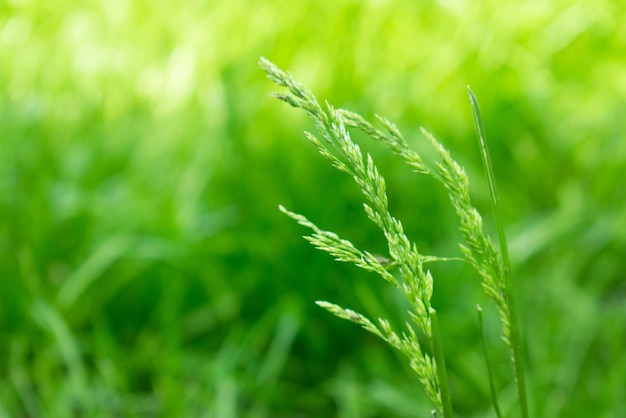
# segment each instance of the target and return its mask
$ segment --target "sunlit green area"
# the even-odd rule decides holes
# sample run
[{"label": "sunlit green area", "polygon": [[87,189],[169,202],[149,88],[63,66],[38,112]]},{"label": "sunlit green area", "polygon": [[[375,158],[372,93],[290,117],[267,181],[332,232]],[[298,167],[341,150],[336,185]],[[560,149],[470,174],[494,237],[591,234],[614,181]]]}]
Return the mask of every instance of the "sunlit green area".
[{"label": "sunlit green area", "polygon": [[[306,232],[276,209],[280,203],[370,251],[385,255],[385,240],[362,212],[362,199],[351,179],[331,168],[301,133],[315,128],[305,116],[268,96],[274,87],[256,65],[261,55],[290,71],[322,99],[372,118],[376,112],[393,120],[417,149],[430,153],[419,128],[425,126],[464,164],[488,231],[494,230],[466,89],[470,84],[481,105],[504,211],[527,359],[532,416],[539,417],[624,417],[626,408],[626,4],[608,0],[499,2],[494,0],[288,2],[283,0],[247,1],[47,1],[11,0],[0,3],[0,417],[428,417],[432,408],[405,359],[370,334],[317,308],[313,301],[326,300],[401,324],[408,318],[399,294],[377,278],[316,251],[300,237]],[[454,406],[460,417],[493,417],[475,306],[483,305],[501,405],[513,417],[517,413],[512,372],[495,313],[472,270],[461,262],[431,265]],[[415,174],[388,150],[354,135],[374,157],[387,181],[391,209],[425,254],[458,257],[458,222],[443,189]]]}]

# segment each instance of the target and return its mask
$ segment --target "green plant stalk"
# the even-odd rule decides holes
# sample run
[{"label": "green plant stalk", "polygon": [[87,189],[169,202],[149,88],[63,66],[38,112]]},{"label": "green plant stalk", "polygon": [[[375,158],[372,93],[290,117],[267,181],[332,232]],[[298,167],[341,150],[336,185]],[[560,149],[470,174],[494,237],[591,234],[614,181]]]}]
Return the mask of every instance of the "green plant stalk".
[{"label": "green plant stalk", "polygon": [[[432,340],[433,329],[430,318],[433,279],[429,271],[424,268],[424,264],[441,258],[421,254],[405,234],[401,221],[393,217],[389,211],[385,182],[370,154],[364,154],[358,145],[352,141],[346,126],[356,115],[336,109],[328,103],[323,108],[313,94],[287,72],[283,71],[267,60],[261,58],[260,64],[272,81],[288,90],[272,95],[292,106],[302,109],[313,119],[321,138],[305,131],[305,136],[334,167],[352,177],[365,197],[364,209],[369,219],[382,230],[388,244],[389,257],[398,268],[398,278],[388,271],[388,266],[373,254],[358,249],[349,241],[329,231],[322,230],[304,216],[279,208],[298,223],[312,230],[312,234],[305,237],[315,247],[332,255],[339,261],[352,263],[361,268],[378,274],[385,280],[399,289],[407,298],[413,309],[408,312],[413,322],[424,334],[435,352]],[[451,405],[447,383],[440,385],[437,363],[445,378],[445,365],[443,361],[443,351],[438,343],[439,361],[422,350],[418,336],[412,325],[407,322],[405,331],[397,334],[386,319],[378,318],[378,324],[359,313],[325,301],[317,301],[318,305],[341,318],[351,321],[378,336],[408,357],[411,367],[415,371],[427,394],[439,411],[445,412],[446,418],[452,418]],[[381,138],[390,141],[393,150],[405,151],[406,144],[397,130],[391,123],[381,120],[387,131]],[[420,172],[425,173],[425,169],[418,155],[410,161]],[[359,115],[357,122],[365,122]],[[435,333],[440,334],[437,324]],[[447,403],[444,410],[442,399]]]},{"label": "green plant stalk", "polygon": [[480,329],[481,329],[481,338],[489,382],[491,399],[495,411],[498,418],[502,418],[501,412],[499,406],[491,366],[490,359],[488,353],[485,334],[484,329],[484,325],[481,306],[477,304],[477,311]]},{"label": "green plant stalk", "polygon": [[439,323],[436,311],[431,308],[430,313],[431,326],[433,355],[436,365],[436,370],[439,382],[439,388],[444,418],[453,418],[454,416],[452,407],[445,363],[445,359],[443,349],[443,345],[440,332]]},{"label": "green plant stalk", "polygon": [[528,408],[524,360],[522,349],[521,333],[519,328],[512,284],[510,264],[501,208],[498,197],[493,169],[487,145],[485,132],[476,97],[468,85],[468,92],[472,109],[481,155],[490,193],[491,203],[498,235],[504,270],[504,295],[509,306],[510,340],[518,395],[522,417],[528,418]]}]

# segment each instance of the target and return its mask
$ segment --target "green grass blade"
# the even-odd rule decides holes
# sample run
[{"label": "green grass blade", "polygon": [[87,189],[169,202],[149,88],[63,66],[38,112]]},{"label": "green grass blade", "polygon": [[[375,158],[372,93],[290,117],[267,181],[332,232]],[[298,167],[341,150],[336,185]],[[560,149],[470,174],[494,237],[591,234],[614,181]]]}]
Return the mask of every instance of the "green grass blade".
[{"label": "green grass blade", "polygon": [[439,387],[444,418],[454,418],[447,377],[444,354],[438,319],[436,311],[433,308],[430,312],[432,338],[433,350],[433,354],[436,364],[437,375],[439,382]]},{"label": "green grass blade", "polygon": [[510,264],[506,239],[504,229],[503,219],[496,186],[494,173],[486,140],[485,132],[476,97],[468,85],[468,90],[478,139],[481,156],[487,179],[492,207],[494,214],[502,256],[507,275],[509,274],[510,268]]},{"label": "green grass blade", "polygon": [[524,359],[522,349],[521,334],[519,328],[512,286],[511,271],[510,264],[501,208],[498,197],[493,169],[487,145],[485,132],[476,97],[468,85],[468,92],[471,104],[483,164],[487,178],[490,195],[499,241],[504,270],[504,292],[507,303],[509,307],[510,341],[513,359],[516,382],[521,412],[523,418],[528,418],[528,408],[525,375]]},{"label": "green grass blade", "polygon": [[491,398],[494,409],[498,418],[502,418],[502,415],[499,406],[491,366],[490,359],[488,353],[485,334],[484,329],[484,325],[481,306],[477,304],[477,311],[479,323],[481,331],[481,338],[487,370],[489,382]]}]

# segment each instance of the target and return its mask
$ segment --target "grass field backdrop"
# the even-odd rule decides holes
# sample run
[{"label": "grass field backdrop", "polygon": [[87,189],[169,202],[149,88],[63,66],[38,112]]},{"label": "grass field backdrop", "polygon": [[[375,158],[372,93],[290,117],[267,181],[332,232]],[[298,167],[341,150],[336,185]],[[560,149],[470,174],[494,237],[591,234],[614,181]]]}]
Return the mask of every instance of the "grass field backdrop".
[{"label": "grass field backdrop", "polygon": [[[320,227],[338,232],[367,249],[385,254],[380,234],[362,213],[360,195],[350,179],[330,168],[301,134],[313,128],[303,115],[267,97],[273,87],[256,63],[263,55],[297,76],[322,99],[369,116],[379,113],[394,121],[416,149],[426,149],[418,127],[425,126],[449,147],[470,175],[474,200],[486,220],[492,219],[465,85],[470,84],[481,104],[506,222],[527,359],[532,417],[626,417],[626,33],[626,4],[607,0],[502,2],[493,0],[291,2],[282,0],[155,2],[10,0],[0,3],[0,417],[341,417],[423,417],[431,407],[410,368],[383,342],[315,307],[314,300],[330,300],[369,314],[404,321],[406,307],[385,283],[316,251],[300,238],[305,232],[277,210],[278,203],[313,218]],[[492,417],[474,304],[480,300],[488,316],[487,331],[503,408],[511,411],[514,387],[506,350],[498,336],[495,309],[483,298],[478,279],[466,265],[435,265],[435,305],[439,311],[454,406],[460,417]],[[426,253],[458,257],[458,225],[443,189],[418,177],[379,144],[364,142],[387,180],[391,210]]]}]

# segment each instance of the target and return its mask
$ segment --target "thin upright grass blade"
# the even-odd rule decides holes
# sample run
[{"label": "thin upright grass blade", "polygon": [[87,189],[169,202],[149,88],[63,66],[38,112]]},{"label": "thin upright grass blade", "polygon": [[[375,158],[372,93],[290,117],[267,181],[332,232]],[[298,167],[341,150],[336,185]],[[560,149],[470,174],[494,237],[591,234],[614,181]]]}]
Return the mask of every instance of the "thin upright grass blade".
[{"label": "thin upright grass blade", "polygon": [[468,92],[473,114],[483,164],[489,187],[492,207],[497,230],[504,270],[504,294],[509,307],[510,341],[514,366],[515,377],[521,412],[523,418],[528,418],[528,408],[525,373],[524,358],[522,350],[522,344],[521,335],[518,323],[517,314],[512,286],[511,271],[502,213],[495,182],[495,177],[487,145],[485,132],[477,100],[469,85]]}]

